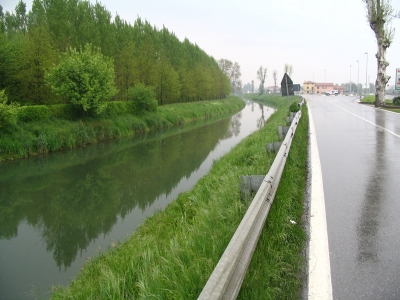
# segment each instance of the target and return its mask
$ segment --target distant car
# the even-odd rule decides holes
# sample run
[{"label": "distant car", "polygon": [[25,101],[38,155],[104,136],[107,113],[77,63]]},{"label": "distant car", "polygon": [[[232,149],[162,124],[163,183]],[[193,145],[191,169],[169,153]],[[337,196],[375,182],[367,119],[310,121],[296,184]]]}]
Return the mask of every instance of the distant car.
[{"label": "distant car", "polygon": [[325,92],[326,97],[327,96],[330,96],[332,94],[329,92]]}]

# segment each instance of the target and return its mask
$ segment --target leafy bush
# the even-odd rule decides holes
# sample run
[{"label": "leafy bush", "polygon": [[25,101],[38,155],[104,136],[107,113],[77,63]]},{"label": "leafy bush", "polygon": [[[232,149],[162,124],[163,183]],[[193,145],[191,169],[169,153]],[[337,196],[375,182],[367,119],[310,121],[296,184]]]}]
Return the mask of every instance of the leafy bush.
[{"label": "leafy bush", "polygon": [[51,105],[49,108],[50,111],[52,116],[61,119],[72,120],[76,119],[78,115],[78,111],[77,110],[73,105],[69,104],[57,104],[55,105]]},{"label": "leafy bush", "polygon": [[101,116],[107,118],[111,118],[115,117],[129,113],[132,113],[133,108],[132,107],[132,102],[122,101],[113,101],[108,103],[107,107],[102,111]]},{"label": "leafy bush", "polygon": [[0,92],[0,128],[3,128],[11,125],[15,125],[18,119],[18,118],[17,114],[19,105],[15,103],[11,103],[10,105],[7,104],[7,100],[8,100],[4,90],[3,90],[1,91]]},{"label": "leafy bush", "polygon": [[60,63],[46,74],[46,81],[56,94],[66,99],[77,108],[81,111],[81,114],[98,115],[106,108],[108,100],[117,93],[114,81],[115,77],[113,60],[102,55],[99,49],[87,44],[84,48],[79,51],[72,49],[63,54]]},{"label": "leafy bush", "polygon": [[298,105],[298,101],[295,101],[291,103],[289,109],[290,112],[298,112],[300,110],[300,106]]},{"label": "leafy bush", "polygon": [[158,104],[154,90],[154,88],[150,86],[146,86],[142,84],[138,84],[128,90],[128,100],[133,102],[133,107],[134,113],[140,114],[145,111],[154,112],[157,110],[157,104]]},{"label": "leafy bush", "polygon": [[400,104],[400,96],[396,96],[398,97],[394,97],[393,100],[393,104]]},{"label": "leafy bush", "polygon": [[45,120],[49,119],[51,115],[51,111],[50,110],[47,106],[43,105],[37,105],[35,106],[23,106],[18,109],[18,119],[21,121],[29,122],[30,121],[36,121]]}]

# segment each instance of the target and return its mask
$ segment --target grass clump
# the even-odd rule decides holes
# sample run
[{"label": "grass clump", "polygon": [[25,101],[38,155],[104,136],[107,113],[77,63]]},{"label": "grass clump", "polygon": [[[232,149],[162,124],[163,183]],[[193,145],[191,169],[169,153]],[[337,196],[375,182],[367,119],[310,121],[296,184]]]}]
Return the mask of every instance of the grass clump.
[{"label": "grass clump", "polygon": [[[196,299],[200,293],[246,211],[250,201],[240,201],[239,175],[266,174],[274,159],[274,155],[265,153],[265,143],[278,141],[277,127],[284,124],[288,108],[281,108],[268,119],[264,127],[244,140],[229,153],[214,163],[210,172],[197,183],[191,191],[183,193],[163,211],[159,211],[145,221],[129,239],[118,245],[111,245],[109,250],[93,260],[86,263],[81,272],[68,288],[56,287],[51,299]],[[302,203],[302,195],[304,188],[305,157],[297,153],[294,148],[305,146],[302,142],[307,139],[306,124],[308,122],[306,112],[300,123],[303,128],[295,137],[288,161],[290,165],[285,168],[283,180],[292,182],[279,189],[266,226],[268,233],[263,233],[241,294],[241,299],[290,299],[294,294],[299,293],[300,271],[302,259],[300,252],[304,242],[304,233],[301,225]],[[249,291],[261,283],[265,267],[269,275],[252,295]],[[249,298],[255,293],[260,294],[258,298]],[[288,223],[289,220],[295,220],[297,224]],[[269,255],[259,253],[272,251]],[[307,151],[304,147],[297,152]],[[271,233],[268,226],[274,229]]]}]

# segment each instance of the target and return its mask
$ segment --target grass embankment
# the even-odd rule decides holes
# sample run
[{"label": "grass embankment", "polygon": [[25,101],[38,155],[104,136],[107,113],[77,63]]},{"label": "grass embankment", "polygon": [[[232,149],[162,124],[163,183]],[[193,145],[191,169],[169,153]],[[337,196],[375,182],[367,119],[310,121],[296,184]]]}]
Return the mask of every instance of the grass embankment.
[{"label": "grass embankment", "polygon": [[[368,95],[361,99],[362,104],[363,103],[367,103],[374,104],[375,102],[375,95]],[[388,104],[392,104],[393,101],[390,99],[386,99],[386,103]]]},{"label": "grass embankment", "polygon": [[[387,107],[383,108],[383,109],[394,112],[400,113],[400,105],[397,103],[393,103],[393,100],[391,99],[386,99],[386,103]],[[361,103],[373,105],[375,104],[375,95],[368,95],[361,99]]]},{"label": "grass embankment", "polygon": [[[264,128],[248,137],[221,159],[215,162],[209,174],[202,178],[191,191],[183,193],[163,211],[157,212],[145,221],[131,237],[119,245],[110,245],[109,250],[91,261],[87,262],[78,276],[68,288],[61,288],[54,291],[51,299],[197,299],[197,298],[240,222],[251,200],[240,201],[239,175],[266,174],[276,155],[266,153],[264,144],[278,140],[278,125],[284,125],[288,109],[280,104],[281,97],[268,97],[270,104],[274,102],[281,107],[267,121]],[[301,222],[306,172],[306,154],[308,127],[307,108],[303,107],[303,115],[297,130],[278,191],[241,292],[238,299],[298,299],[300,292],[301,283],[302,253],[305,237]],[[290,220],[297,222],[292,224]]]},{"label": "grass embankment", "polygon": [[237,97],[228,97],[227,99],[221,100],[207,101],[160,106],[156,112],[146,112],[140,115],[133,115],[127,114],[112,118],[104,119],[85,118],[80,120],[72,121],[54,118],[44,121],[20,122],[15,126],[11,128],[5,128],[0,131],[0,161],[4,159],[13,159],[26,157],[40,153],[46,153],[66,149],[70,149],[90,144],[94,144],[100,141],[113,139],[137,135],[149,131],[163,129],[199,120],[206,119],[213,117],[224,116],[240,111],[245,105],[243,101]]}]

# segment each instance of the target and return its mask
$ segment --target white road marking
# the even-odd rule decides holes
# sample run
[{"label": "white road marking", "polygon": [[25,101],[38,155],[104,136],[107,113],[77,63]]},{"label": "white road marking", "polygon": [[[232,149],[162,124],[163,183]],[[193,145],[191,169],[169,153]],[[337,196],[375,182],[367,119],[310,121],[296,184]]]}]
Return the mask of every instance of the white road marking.
[{"label": "white road marking", "polygon": [[400,138],[400,135],[398,135],[394,132],[389,130],[370,121],[355,114],[337,105],[332,103],[332,105],[333,105],[352,115],[362,120],[375,126],[380,129],[389,133],[397,137],[398,138]]},{"label": "white road marking", "polygon": [[311,157],[311,170],[312,174],[311,183],[310,218],[310,238],[309,247],[308,270],[308,300],[328,300],[333,299],[332,292],[331,272],[330,268],[329,245],[328,240],[326,216],[324,195],[322,175],[320,160],[316,136],[311,110],[309,110],[310,153]]}]

